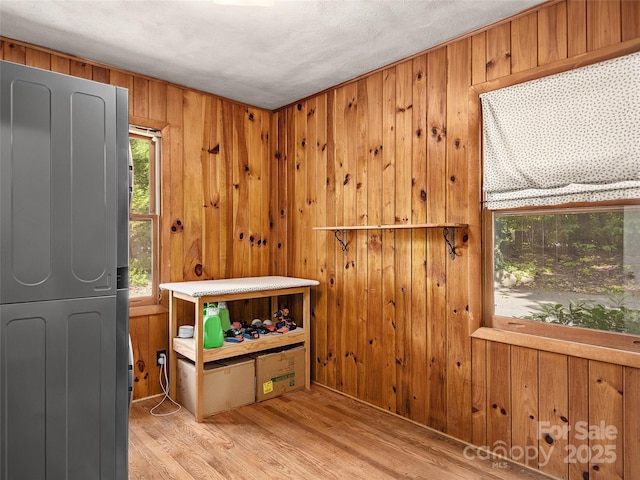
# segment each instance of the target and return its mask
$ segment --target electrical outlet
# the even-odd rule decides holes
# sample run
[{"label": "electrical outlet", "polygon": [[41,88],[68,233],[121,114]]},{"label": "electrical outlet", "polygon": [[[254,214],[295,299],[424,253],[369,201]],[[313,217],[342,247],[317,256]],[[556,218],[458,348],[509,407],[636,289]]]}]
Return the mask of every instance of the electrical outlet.
[{"label": "electrical outlet", "polygon": [[166,350],[160,350],[156,352],[156,365],[161,365],[160,360],[160,356],[163,355],[164,355],[164,360],[166,364],[167,359]]}]

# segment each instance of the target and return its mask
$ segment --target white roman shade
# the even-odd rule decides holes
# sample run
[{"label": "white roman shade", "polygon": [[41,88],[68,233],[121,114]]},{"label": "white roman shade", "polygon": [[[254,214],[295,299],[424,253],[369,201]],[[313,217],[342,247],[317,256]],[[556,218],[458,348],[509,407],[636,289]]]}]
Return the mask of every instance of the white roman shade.
[{"label": "white roman shade", "polygon": [[572,202],[588,202],[640,198],[640,52],[600,63],[481,94],[483,126],[483,141],[484,199],[489,209],[503,209],[530,206],[554,205]]}]

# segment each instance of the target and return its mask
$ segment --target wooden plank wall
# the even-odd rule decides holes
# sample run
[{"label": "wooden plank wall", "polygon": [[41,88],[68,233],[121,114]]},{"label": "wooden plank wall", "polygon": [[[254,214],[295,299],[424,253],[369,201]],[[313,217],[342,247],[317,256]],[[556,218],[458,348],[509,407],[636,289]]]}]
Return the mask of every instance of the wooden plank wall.
[{"label": "wooden plank wall", "polygon": [[[128,88],[130,117],[132,123],[162,130],[160,250],[161,282],[218,278],[234,276],[263,275],[286,268],[285,250],[287,243],[286,228],[277,218],[286,218],[284,196],[270,190],[272,179],[284,173],[277,170],[278,164],[271,161],[275,154],[275,144],[270,135],[277,121],[271,112],[237,103],[154,79],[108,67],[2,37],[0,48],[1,59]],[[168,349],[166,297],[163,301],[164,308],[136,308],[131,311],[131,331],[135,362],[135,399],[160,393],[159,372],[155,362],[156,351]],[[235,305],[238,316],[269,315],[265,304]],[[185,319],[191,312],[184,311]]]},{"label": "wooden plank wall", "polygon": [[[482,324],[480,183],[478,111],[469,105],[469,87],[502,79],[640,37],[640,2],[623,0],[556,1],[277,111],[280,160],[287,163],[289,231],[288,274],[320,279],[322,285],[313,291],[313,379],[325,385],[474,444],[505,447],[511,456],[533,445],[541,452],[554,451],[544,466],[538,456],[518,460],[562,478],[616,478],[637,478],[640,420],[637,408],[639,370],[497,343],[470,339],[470,333]],[[538,421],[557,427],[581,421],[597,425],[602,421],[618,429],[615,463],[564,463],[567,453],[596,454],[603,441],[576,440],[575,433],[548,445],[537,429]],[[348,251],[343,252],[332,231],[311,231],[311,226],[380,224],[386,223],[461,222],[470,226],[455,233],[458,256],[453,262],[446,254],[441,230],[361,230],[347,233]]]},{"label": "wooden plank wall", "polygon": [[473,443],[540,470],[557,478],[572,480],[592,479],[635,479],[640,467],[640,414],[638,407],[640,388],[640,370],[623,366],[478,339],[474,339],[472,344],[473,356]]}]

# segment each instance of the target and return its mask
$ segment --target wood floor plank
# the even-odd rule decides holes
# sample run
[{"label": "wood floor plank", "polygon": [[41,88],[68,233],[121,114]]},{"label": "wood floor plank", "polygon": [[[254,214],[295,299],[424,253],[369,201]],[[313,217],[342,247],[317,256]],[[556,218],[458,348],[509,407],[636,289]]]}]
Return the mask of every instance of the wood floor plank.
[{"label": "wood floor plank", "polygon": [[[149,412],[159,401],[158,397],[135,402],[132,407],[130,418],[129,478],[138,480],[247,479],[341,479],[395,479],[508,480],[541,480],[549,477],[506,461],[491,459],[482,454],[477,454],[463,443],[384,411],[314,384],[309,391],[304,390],[209,417],[199,424],[189,412],[184,409],[172,416],[154,417]],[[157,410],[162,412],[171,408],[164,405]]]}]

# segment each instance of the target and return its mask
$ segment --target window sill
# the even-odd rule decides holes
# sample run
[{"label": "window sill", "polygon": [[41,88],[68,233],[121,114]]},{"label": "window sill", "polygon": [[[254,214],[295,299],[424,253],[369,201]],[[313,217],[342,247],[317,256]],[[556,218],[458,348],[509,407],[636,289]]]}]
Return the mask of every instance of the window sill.
[{"label": "window sill", "polygon": [[129,316],[132,317],[151,315],[162,314],[167,313],[168,309],[162,305],[147,305],[143,306],[134,306],[136,307],[131,306],[129,309]]},{"label": "window sill", "polygon": [[480,339],[524,347],[598,361],[636,368],[640,368],[640,337],[636,340],[630,339],[630,350],[601,345],[597,345],[578,342],[567,338],[555,338],[534,334],[509,331],[496,328],[482,327],[472,333],[471,338]]}]

